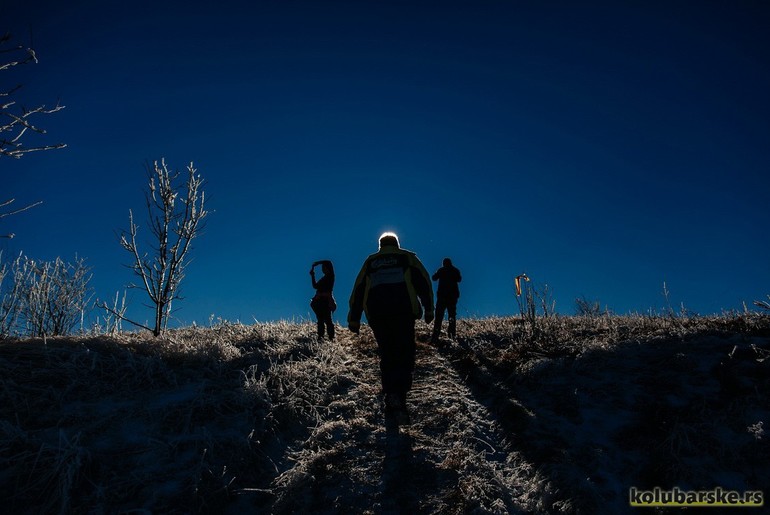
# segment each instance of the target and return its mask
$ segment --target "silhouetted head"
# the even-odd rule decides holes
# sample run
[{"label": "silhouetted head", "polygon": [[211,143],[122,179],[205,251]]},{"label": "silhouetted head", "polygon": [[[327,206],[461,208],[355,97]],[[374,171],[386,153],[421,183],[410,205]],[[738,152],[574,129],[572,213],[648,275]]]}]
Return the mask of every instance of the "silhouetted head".
[{"label": "silhouetted head", "polygon": [[322,265],[322,270],[323,274],[328,275],[333,275],[334,273],[333,266],[331,262],[324,262]]},{"label": "silhouetted head", "polygon": [[452,266],[452,263],[450,258],[446,257],[447,258],[444,258],[442,263],[444,267],[445,266]]},{"label": "silhouetted head", "polygon": [[379,245],[380,249],[386,246],[389,246],[399,248],[400,246],[399,242],[398,237],[395,233],[391,232],[385,232],[380,236],[379,241]]}]

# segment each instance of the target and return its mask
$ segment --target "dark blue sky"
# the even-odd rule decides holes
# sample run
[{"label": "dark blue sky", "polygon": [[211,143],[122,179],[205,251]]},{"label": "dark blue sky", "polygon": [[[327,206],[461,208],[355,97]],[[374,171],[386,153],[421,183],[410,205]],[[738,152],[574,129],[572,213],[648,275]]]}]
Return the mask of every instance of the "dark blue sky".
[{"label": "dark blue sky", "polygon": [[[621,313],[662,309],[664,280],[673,304],[703,314],[739,308],[770,293],[770,246],[768,237],[770,178],[770,5],[766,2],[527,2],[299,1],[205,2],[0,2],[0,24],[24,43],[31,37],[41,62],[3,75],[3,85],[23,81],[17,100],[30,105],[60,101],[67,109],[40,122],[50,134],[27,142],[67,142],[67,149],[0,161],[5,197],[44,205],[1,221],[0,233],[16,232],[16,239],[0,241],[5,257],[22,251],[36,259],[85,257],[92,268],[97,296],[107,298],[133,280],[115,232],[126,227],[129,207],[142,214],[146,162],[162,158],[179,170],[192,160],[208,182],[206,192],[212,213],[205,233],[196,241],[177,316],[181,323],[206,323],[210,315],[243,322],[309,316],[309,264],[316,259],[333,259],[337,270],[338,319],[344,319],[349,292],[358,269],[385,229],[399,233],[404,247],[415,251],[432,273],[448,255],[463,272],[460,312],[465,317],[515,313],[512,278],[525,271],[537,284],[551,287],[558,312],[572,314],[576,297],[583,295]],[[130,311],[137,318],[150,318],[142,292],[133,291]]]}]

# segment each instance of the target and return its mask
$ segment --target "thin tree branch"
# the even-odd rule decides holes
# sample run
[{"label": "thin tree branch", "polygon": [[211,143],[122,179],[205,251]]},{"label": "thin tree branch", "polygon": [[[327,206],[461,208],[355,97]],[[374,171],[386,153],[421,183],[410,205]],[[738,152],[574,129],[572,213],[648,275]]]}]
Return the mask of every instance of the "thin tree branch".
[{"label": "thin tree branch", "polygon": [[[39,201],[19,209],[8,213],[0,213],[0,219],[9,216],[14,215],[20,213],[37,206],[43,203],[43,201]],[[4,207],[9,205],[15,201],[15,199],[10,199],[12,200],[7,201],[2,204],[0,204],[0,208]]]},{"label": "thin tree branch", "polygon": [[109,307],[104,301],[100,304],[97,302],[96,306],[107,311],[112,314],[118,318],[131,324],[149,331],[153,333],[153,330],[145,325],[134,321],[126,317],[122,314]]}]

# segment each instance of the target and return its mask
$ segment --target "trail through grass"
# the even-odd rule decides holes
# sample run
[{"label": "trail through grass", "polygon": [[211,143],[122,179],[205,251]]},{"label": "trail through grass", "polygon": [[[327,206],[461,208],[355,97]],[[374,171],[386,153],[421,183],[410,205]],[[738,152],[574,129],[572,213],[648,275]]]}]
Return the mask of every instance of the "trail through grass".
[{"label": "trail through grass", "polygon": [[447,358],[428,345],[419,344],[415,385],[407,400],[412,423],[398,427],[384,416],[381,401],[378,363],[371,337],[355,338],[342,335],[337,342],[324,344],[314,358],[322,369],[327,367],[329,353],[345,364],[344,390],[338,391],[319,416],[307,439],[290,452],[287,462],[292,465],[274,481],[277,503],[271,507],[279,512],[343,511],[349,506],[362,507],[363,511],[381,513],[482,511],[493,513],[505,513],[534,509],[542,483],[532,467],[522,461],[511,448],[496,422],[490,419],[487,409],[476,401]]}]

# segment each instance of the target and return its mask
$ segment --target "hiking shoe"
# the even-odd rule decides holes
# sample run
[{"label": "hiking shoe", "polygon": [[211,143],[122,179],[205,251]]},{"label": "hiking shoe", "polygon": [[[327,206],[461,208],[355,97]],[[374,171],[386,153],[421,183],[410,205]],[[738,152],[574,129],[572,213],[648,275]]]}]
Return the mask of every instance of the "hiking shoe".
[{"label": "hiking shoe", "polygon": [[385,395],[385,412],[386,420],[389,420],[397,426],[410,424],[410,418],[405,401],[405,394],[399,394],[389,393]]}]

